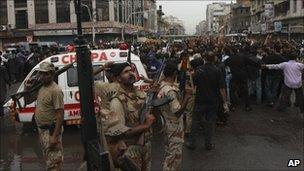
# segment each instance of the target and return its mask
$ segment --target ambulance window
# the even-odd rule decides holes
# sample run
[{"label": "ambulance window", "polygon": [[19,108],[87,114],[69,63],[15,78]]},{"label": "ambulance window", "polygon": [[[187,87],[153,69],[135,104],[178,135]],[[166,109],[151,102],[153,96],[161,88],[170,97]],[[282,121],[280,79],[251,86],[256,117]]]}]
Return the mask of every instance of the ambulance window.
[{"label": "ambulance window", "polygon": [[69,68],[67,71],[67,76],[68,86],[71,87],[78,86],[78,81],[77,72],[77,68],[75,67],[73,68]]},{"label": "ambulance window", "polygon": [[[105,73],[103,72],[99,72],[101,73],[97,73],[94,77],[94,81],[101,81],[105,82]],[[94,66],[93,67],[93,71],[98,69],[99,67],[100,69],[100,65],[96,65]]]},{"label": "ambulance window", "polygon": [[[71,68],[70,67],[67,71],[67,79],[68,85],[69,87],[73,87],[78,86],[78,83],[77,68],[75,67]],[[95,74],[94,81],[105,81],[105,76],[104,72],[101,72],[96,75]],[[93,66],[93,70],[99,69],[100,65],[95,65],[97,66]]]},{"label": "ambulance window", "polygon": [[37,70],[33,71],[33,72],[30,77],[29,76],[27,80],[26,79],[24,83],[28,82],[27,81],[38,80],[38,74],[37,76],[38,71]]}]

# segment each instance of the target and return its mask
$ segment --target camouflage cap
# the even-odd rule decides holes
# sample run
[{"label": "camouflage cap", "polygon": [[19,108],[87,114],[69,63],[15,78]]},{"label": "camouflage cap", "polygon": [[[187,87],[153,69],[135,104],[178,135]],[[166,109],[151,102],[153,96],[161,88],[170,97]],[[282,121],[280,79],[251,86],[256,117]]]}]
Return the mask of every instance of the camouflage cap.
[{"label": "camouflage cap", "polygon": [[130,128],[124,125],[120,120],[118,116],[115,112],[104,112],[107,113],[105,117],[103,118],[102,122],[104,129],[104,131],[105,135],[110,136],[117,136],[121,135],[130,129]]},{"label": "camouflage cap", "polygon": [[110,127],[108,127],[105,131],[105,135],[115,137],[113,136],[118,136],[123,134],[129,130],[131,129],[123,124],[119,123],[118,123]]},{"label": "camouflage cap", "polygon": [[45,72],[54,71],[55,69],[54,64],[53,64],[49,62],[42,62],[39,66],[39,68],[37,70],[41,72]]}]

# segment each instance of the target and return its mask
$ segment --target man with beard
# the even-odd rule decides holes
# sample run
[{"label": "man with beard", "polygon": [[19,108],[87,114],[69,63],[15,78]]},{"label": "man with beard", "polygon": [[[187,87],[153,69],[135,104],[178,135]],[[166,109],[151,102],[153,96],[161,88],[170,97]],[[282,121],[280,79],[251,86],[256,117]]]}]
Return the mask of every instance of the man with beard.
[{"label": "man with beard", "polygon": [[[142,170],[150,170],[151,164],[151,138],[152,136],[150,128],[155,119],[153,115],[147,114],[145,122],[142,125],[140,122],[140,114],[139,112],[145,101],[146,95],[135,87],[134,84],[136,82],[135,75],[131,66],[129,63],[120,63],[115,66],[112,70],[113,75],[116,79],[119,84],[119,89],[116,95],[111,99],[110,104],[110,110],[118,115],[119,119],[119,122],[123,124],[129,128],[129,130],[125,132],[125,141],[128,146],[128,148],[124,154],[133,161]],[[138,142],[139,136],[144,132],[144,145],[140,145],[136,142]]]},{"label": "man with beard", "polygon": [[43,85],[38,91],[36,107],[35,116],[35,120],[37,124],[38,128],[39,136],[44,156],[47,166],[47,170],[62,170],[63,158],[62,136],[63,130],[64,104],[63,99],[64,95],[61,89],[53,80],[55,68],[53,64],[48,62],[42,62],[37,70],[41,73],[40,74]]}]

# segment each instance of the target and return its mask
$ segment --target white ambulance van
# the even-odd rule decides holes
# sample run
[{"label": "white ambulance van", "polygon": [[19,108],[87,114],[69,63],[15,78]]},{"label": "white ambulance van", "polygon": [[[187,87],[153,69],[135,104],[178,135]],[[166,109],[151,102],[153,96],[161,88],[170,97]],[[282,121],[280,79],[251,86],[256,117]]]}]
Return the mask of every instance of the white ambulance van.
[{"label": "white ambulance van", "polygon": [[[64,120],[66,125],[75,125],[80,124],[80,107],[78,85],[77,69],[76,65],[70,68],[65,72],[58,76],[55,80],[63,91],[64,95]],[[98,68],[107,62],[111,61],[119,63],[127,61],[128,51],[129,50],[109,49],[104,50],[91,50],[91,55],[93,70]],[[23,123],[26,122],[32,122],[35,109],[35,102],[28,104],[25,108],[21,108],[17,105],[10,99],[4,106],[10,108],[10,109],[14,115],[16,121]],[[147,90],[149,87],[149,85],[140,80],[140,75],[147,77],[145,69],[138,56],[131,54],[132,67],[135,69],[136,76],[138,81],[135,84],[135,86],[142,90]],[[52,56],[45,59],[42,62],[46,61],[54,63],[56,69],[59,69],[70,63],[74,62],[76,59],[76,54],[74,51],[73,53],[61,54]],[[17,92],[23,91],[25,82],[30,78],[36,75],[38,72],[39,62],[30,72],[20,86]],[[94,81],[102,81],[107,82],[104,72],[102,72],[94,76]],[[20,101],[22,107],[24,103],[24,98],[21,98]],[[98,110],[98,107],[96,106],[95,110]]]}]

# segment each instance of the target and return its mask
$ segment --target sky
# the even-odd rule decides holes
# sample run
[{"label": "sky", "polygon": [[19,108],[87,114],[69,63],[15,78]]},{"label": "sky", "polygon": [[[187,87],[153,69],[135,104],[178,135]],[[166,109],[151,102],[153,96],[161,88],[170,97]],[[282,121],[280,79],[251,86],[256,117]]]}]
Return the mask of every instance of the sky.
[{"label": "sky", "polygon": [[157,9],[159,5],[162,5],[162,9],[165,14],[165,16],[170,15],[174,16],[183,21],[186,30],[186,34],[194,34],[196,30],[195,29],[197,24],[201,21],[206,19],[206,12],[207,6],[208,4],[212,4],[214,2],[224,2],[229,3],[232,1],[230,0],[157,0]]}]

